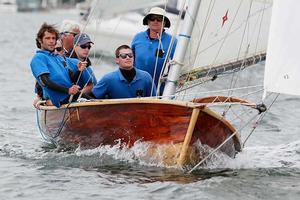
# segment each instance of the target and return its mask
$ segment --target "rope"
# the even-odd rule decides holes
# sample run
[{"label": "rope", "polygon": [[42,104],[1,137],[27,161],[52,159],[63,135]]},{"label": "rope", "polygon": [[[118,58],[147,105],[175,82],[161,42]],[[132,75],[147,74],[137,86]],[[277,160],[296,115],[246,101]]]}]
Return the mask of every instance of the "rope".
[{"label": "rope", "polygon": [[[166,57],[163,64],[162,69],[159,76],[160,78],[158,83],[157,92],[157,96],[159,93],[160,87],[162,82],[164,82],[163,78],[166,68],[168,60],[169,61],[171,54],[171,52],[174,46],[175,39],[175,35],[177,34],[179,27],[179,22],[183,14],[183,12],[184,6],[186,1],[184,1],[183,3],[182,1],[182,6],[179,13],[177,17],[175,29],[173,29],[173,31],[170,44],[169,44],[167,52]],[[172,64],[179,63],[176,61],[172,60],[168,63]]]},{"label": "rope", "polygon": [[[36,109],[36,116],[38,128],[41,135],[44,140],[48,143],[51,143],[57,146],[57,142],[53,139],[55,139],[61,134],[62,128],[63,128],[66,121],[65,118],[66,113],[72,101],[74,95],[71,95],[69,99],[69,102],[64,110],[63,118],[62,119],[58,130],[54,136],[52,138],[51,136],[47,137],[47,135],[42,129],[39,120],[38,109]],[[77,85],[81,76],[82,72],[83,71],[81,71],[78,78],[76,82],[76,86]],[[84,31],[86,27],[88,22],[89,22],[91,14],[90,14],[87,21],[86,25],[84,26],[83,31]],[[73,48],[70,54],[69,59],[74,52],[74,48]],[[78,40],[77,39],[74,46],[76,46],[78,42]],[[91,13],[93,13],[95,9],[93,9]],[[82,32],[81,32],[79,37],[81,36]],[[49,141],[50,139],[50,142]]]},{"label": "rope", "polygon": [[[245,25],[243,32],[242,37],[239,48],[238,52],[238,56],[236,57],[239,57],[241,52],[242,47],[244,39],[246,34],[247,24],[249,24],[249,21],[251,9],[253,4],[253,0],[251,0],[249,8],[247,17]],[[245,58],[249,49],[249,45],[247,45],[247,50],[245,54]]]},{"label": "rope", "polygon": [[[66,114],[69,106],[70,106],[71,102],[70,104],[69,102],[64,110],[63,118],[62,118],[61,122],[57,131],[54,135],[54,136],[49,135],[49,136],[42,130],[39,120],[38,109],[36,109],[36,117],[39,131],[43,139],[48,143],[51,143],[55,145],[56,146],[58,146],[57,141],[55,139],[60,135],[63,128],[68,118],[65,119]],[[50,139],[50,142],[49,141]]]},{"label": "rope", "polygon": [[[234,23],[237,16],[237,15],[242,3],[242,1],[241,1],[235,14],[233,18],[232,23],[231,23],[229,28],[225,36],[222,41],[217,53],[211,65],[212,66],[214,65],[219,55],[224,44],[226,40],[233,25],[233,23]],[[210,70],[206,73],[209,74]]]},{"label": "rope", "polygon": [[42,137],[46,143],[51,144],[55,144],[55,141],[51,140],[51,138],[48,138],[46,133],[42,130],[39,119],[38,109],[36,109],[36,119],[38,127],[38,129]]},{"label": "rope", "polygon": [[[232,25],[233,24],[231,24],[229,29],[227,33],[224,37],[207,47],[199,52],[197,50],[197,54],[196,55],[200,54],[204,52],[208,49],[217,44],[221,42],[222,44],[219,49],[219,50],[219,53],[221,49],[223,45],[225,40],[228,36],[229,34],[233,34],[236,31],[241,28],[242,24],[230,32]],[[260,13],[265,11],[266,10],[266,6],[264,3],[264,8],[260,10],[259,10],[251,15],[252,16],[257,14],[255,13]],[[247,19],[245,23],[247,24],[247,22],[249,19],[249,17],[247,17]],[[218,53],[216,57],[215,59],[215,61],[218,56]],[[235,18],[237,17],[234,17],[233,21],[235,21]],[[208,75],[210,72],[211,71],[208,71]],[[257,41],[258,39],[260,37],[257,37]],[[262,18],[259,20],[262,21]],[[238,8],[237,12],[239,10]],[[216,61],[212,62],[214,63]],[[195,57],[197,56],[192,56]],[[247,51],[246,53],[248,53]],[[213,63],[212,65],[213,67]],[[237,16],[237,13],[236,14]],[[248,47],[249,49],[249,46]]]},{"label": "rope", "polygon": [[76,99],[80,99],[83,93],[84,89],[85,88],[86,88],[92,77],[93,73],[94,72],[90,73],[87,69],[88,75],[89,73],[89,78],[85,84],[83,88],[80,92],[80,94],[78,98]]},{"label": "rope", "polygon": [[[256,85],[254,86],[241,87],[237,88],[232,88],[221,90],[206,91],[204,92],[190,93],[189,95],[185,95],[186,97],[193,96],[199,96],[201,94],[218,93],[217,92],[221,93],[224,92],[228,92],[230,90],[244,90],[253,88],[262,87],[264,86],[260,85]],[[250,93],[248,94],[256,93],[260,91],[262,91],[262,89],[259,90],[255,92]],[[182,96],[180,94],[176,94],[177,98],[178,97]],[[244,95],[242,96],[249,96],[246,94]]]},{"label": "rope", "polygon": [[[239,78],[240,77],[236,76],[235,72],[238,73],[243,69],[245,68],[244,65],[246,61],[247,55],[248,55],[251,41],[255,39],[252,38],[251,39],[247,39],[248,43],[243,60],[242,59],[242,64],[240,68],[240,70],[234,71],[233,72],[232,80],[231,83],[231,87],[233,87],[237,82]],[[253,4],[253,0],[250,3],[250,4],[247,17],[245,24],[245,27],[243,33],[242,38],[239,49],[237,58],[238,57],[240,57],[240,52],[241,54],[242,45],[246,34],[247,24],[249,27],[249,22],[251,11],[250,13]],[[259,33],[258,33],[256,41],[256,46],[255,51],[257,54],[257,45],[260,33],[261,26],[259,29]],[[262,16],[262,17],[257,19],[258,21],[260,18],[260,27],[263,19],[263,14],[262,15]],[[262,10],[262,14],[263,12],[264,14],[266,4],[265,2],[263,9]],[[232,93],[228,93],[229,96]],[[248,32],[247,35],[250,35]],[[258,23],[258,22],[259,21],[255,22]],[[248,30],[249,32],[249,29]]]},{"label": "rope", "polygon": [[[155,65],[153,74],[152,83],[150,96],[152,96],[155,84],[155,81],[157,68],[159,53],[160,46],[162,46],[161,36],[163,28],[163,25],[160,33],[159,35],[157,32],[157,34],[159,41],[159,42],[156,54]],[[164,23],[164,15],[163,18],[163,22],[161,23]],[[162,48],[163,50],[163,47]],[[158,89],[159,91],[159,88]]]},{"label": "rope", "polygon": [[69,105],[70,107],[71,101],[70,104],[69,102],[64,110],[63,118],[62,118],[59,128],[57,132],[52,138],[55,139],[60,135],[63,128],[65,124],[66,120],[65,121],[65,116],[67,112]]},{"label": "rope", "polygon": [[255,123],[254,127],[253,128],[244,141],[242,146],[243,146],[244,148],[245,144],[253,133],[259,123],[263,119],[267,112],[273,105],[279,96],[281,94],[277,94],[277,95],[267,109],[267,111],[262,114]]},{"label": "rope", "polygon": [[[75,47],[78,43],[79,39],[80,38],[82,34],[85,30],[87,26],[87,25],[91,19],[93,15],[93,14],[95,11],[96,6],[94,6],[94,7],[90,13],[89,14],[85,24],[82,30],[79,35],[78,39],[75,43],[74,45]],[[70,59],[71,56],[74,52],[74,48],[73,48],[69,56]],[[98,4],[98,0],[97,0],[95,5],[96,5]]]},{"label": "rope", "polygon": [[[181,92],[188,89],[207,82],[210,80],[206,79],[205,81],[199,82],[194,85],[191,85],[185,88],[178,91],[176,92]],[[238,70],[234,70],[230,72],[225,72],[221,74],[230,74],[235,73],[243,69],[244,68],[242,67]],[[230,30],[231,30],[231,25],[230,28],[227,33],[225,37],[221,40],[223,40],[222,44],[224,44],[225,39],[227,38]],[[247,18],[246,22],[246,26],[248,22],[250,17],[250,11],[251,7],[250,7]],[[231,87],[236,84],[233,84],[233,82],[235,82],[236,83],[238,79],[234,80],[236,81],[233,81],[234,75],[231,82]],[[248,49],[245,54],[245,55],[244,59],[247,56],[248,52],[250,46],[248,44],[247,49]],[[185,83],[188,79],[189,81],[189,72],[188,75],[186,76]],[[209,74],[211,70],[214,70],[211,67],[210,70],[206,73]],[[264,12],[266,8],[264,3],[264,8],[262,10]],[[245,27],[243,37],[244,38],[246,27],[245,25]],[[240,44],[239,55],[241,50],[241,45]],[[260,19],[260,22],[262,22],[262,16]],[[219,49],[219,53],[222,47],[222,45]],[[261,13],[261,10],[260,10],[257,12]],[[259,37],[259,35],[258,34],[257,41]],[[216,61],[218,54],[215,59]],[[209,78],[212,80],[215,80],[211,78]],[[252,2],[251,0],[251,4],[252,6]],[[230,96],[230,94],[227,95]],[[219,42],[221,41],[216,41]],[[242,65],[243,66],[243,62]],[[205,26],[204,27],[205,29]],[[197,51],[198,53],[198,50]]]},{"label": "rope", "polygon": [[[101,54],[100,56],[96,61],[95,65],[101,64],[102,60],[103,62],[104,54]],[[119,20],[115,27],[114,28],[112,33],[115,33],[117,29],[121,22],[121,18],[119,18]],[[105,45],[105,50],[111,42],[112,40],[112,38],[108,40]],[[99,20],[99,24],[101,24],[101,21]],[[97,25],[98,25],[98,23],[96,24]],[[97,31],[97,26],[96,28]]]},{"label": "rope", "polygon": [[[75,95],[70,95],[69,102],[64,110],[63,118],[62,119],[59,128],[57,132],[53,137],[49,138],[51,141],[51,143],[55,144],[57,147],[57,145],[54,139],[58,137],[61,133],[62,129],[63,128],[66,121],[65,118],[66,113],[68,109],[68,108],[72,102],[73,96]],[[42,131],[38,118],[39,118],[38,113],[38,109],[37,112],[37,122],[39,130],[40,133],[45,141],[49,141],[48,140],[46,136],[47,134],[43,131]],[[95,10],[95,7],[91,12],[88,17],[87,22],[84,27],[82,31],[79,36],[80,37],[82,33],[85,29],[87,25],[91,18],[92,14]],[[83,71],[81,71],[78,78],[76,82],[76,86],[78,83],[80,78]],[[74,48],[73,48],[70,54],[69,59],[74,52]],[[77,41],[76,41],[74,46],[76,46],[79,40],[79,37]],[[98,3],[98,2],[99,1],[95,2]]]},{"label": "rope", "polygon": [[[85,69],[81,71],[80,72],[80,73],[76,81],[76,85],[78,85],[80,78],[84,70],[87,70],[88,74],[89,74],[89,78],[81,90],[80,94],[78,98],[80,98],[82,96],[84,89],[88,84],[92,77],[92,75],[86,68]],[[77,41],[76,41],[74,46],[76,46],[80,38],[82,33],[85,29],[95,10],[95,8],[94,8],[91,13],[90,13],[87,21],[83,29],[83,30],[80,34]],[[89,51],[86,57],[83,61],[84,62],[86,62],[88,58],[91,51],[89,49]],[[75,96],[73,95],[71,95],[69,99],[69,103],[72,102],[73,97]],[[74,49],[73,47],[72,53],[69,55],[71,56],[74,50]],[[97,0],[96,4],[97,6],[98,2]],[[80,60],[79,56],[78,59]]]},{"label": "rope", "polygon": [[[87,18],[86,22],[82,30],[79,35],[78,39],[75,42],[74,46],[76,46],[78,43],[81,36],[85,29],[86,29],[87,25],[91,19],[95,11],[96,6],[94,6],[94,7],[90,13],[89,12],[88,19]],[[76,84],[74,85],[78,85],[78,83],[82,74],[84,70],[87,70],[85,69],[81,71],[80,72],[80,73],[76,81]],[[72,102],[74,95],[70,95],[69,102],[70,103]],[[73,48],[69,56],[69,59],[73,53],[74,53],[75,49],[76,48]],[[89,51],[88,55],[86,57],[83,61],[84,62],[86,61],[91,51]],[[82,89],[82,92],[83,90],[87,85],[86,83]],[[98,3],[98,0],[97,0],[95,5],[99,4]],[[82,95],[80,92],[80,96]],[[90,79],[90,78],[88,79],[89,81]],[[80,60],[79,57],[78,59]],[[90,76],[91,77],[91,73]]]},{"label": "rope", "polygon": [[[243,130],[256,116],[257,115],[255,115],[237,131],[236,131],[228,138],[216,148],[203,159],[189,171],[187,172],[190,173],[191,173],[196,169],[204,162],[210,157],[214,154],[225,144],[234,136],[239,132]],[[267,109],[263,106],[265,108],[260,108],[258,104],[257,108],[259,111],[259,117],[256,121],[255,124],[258,125],[259,122],[263,119],[267,112],[264,111],[266,111],[270,109],[279,96],[281,94],[277,94],[277,95],[273,100],[272,102]],[[244,147],[246,142],[253,133],[257,127],[258,126],[254,126],[252,130],[248,136],[246,138],[242,145],[242,147]],[[263,114],[260,113],[264,112]]]},{"label": "rope", "polygon": [[[159,52],[160,46],[163,51],[162,39],[161,41],[161,39],[164,28],[164,26],[162,25],[161,29],[160,32],[161,33],[156,33],[157,35],[157,37],[159,41],[157,50],[156,55],[154,70],[152,79],[152,83],[150,96],[152,96],[155,85],[155,81],[157,68],[159,55],[160,51]],[[166,5],[167,7],[168,0],[166,0],[164,6],[164,10],[166,10]],[[163,25],[165,21],[165,16],[163,16],[163,17],[162,23]],[[158,90],[156,95],[156,97],[159,91],[159,88],[157,88]],[[166,58],[167,60],[167,57]],[[160,73],[161,75],[161,72]]]},{"label": "rope", "polygon": [[[199,55],[198,54],[200,50],[200,45],[201,43],[205,32],[211,16],[215,3],[215,0],[211,0],[208,7],[209,8],[206,16],[205,19],[204,25],[202,30],[200,36],[197,46],[197,48],[195,54],[195,55]],[[196,60],[197,56],[190,56],[195,59],[193,61],[189,61],[190,65],[193,65],[194,67]],[[185,81],[189,79],[190,77],[191,71],[190,71],[187,76]],[[197,20],[195,20],[195,24],[199,27],[201,26],[199,25]],[[191,48],[190,49],[191,51]]]},{"label": "rope", "polygon": [[263,19],[266,7],[266,0],[265,1],[262,13],[260,22],[258,35],[255,48],[255,52],[257,52],[258,45],[259,41],[257,40],[259,40],[259,36],[261,31]]}]

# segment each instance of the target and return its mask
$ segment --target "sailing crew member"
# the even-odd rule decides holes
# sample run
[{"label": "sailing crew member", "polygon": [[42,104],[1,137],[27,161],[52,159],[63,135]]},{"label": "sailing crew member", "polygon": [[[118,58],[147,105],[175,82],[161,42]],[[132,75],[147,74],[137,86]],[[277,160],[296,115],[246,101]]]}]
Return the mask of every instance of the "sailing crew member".
[{"label": "sailing crew member", "polygon": [[[151,96],[152,79],[150,73],[134,68],[133,63],[134,58],[132,50],[128,45],[121,45],[116,49],[115,54],[115,62],[119,65],[119,69],[103,76],[101,80],[95,85],[93,89],[91,95],[92,96],[98,99],[109,98],[113,99],[120,98],[126,98],[147,97]],[[157,93],[156,92],[156,87],[154,87],[153,94]]]},{"label": "sailing crew member", "polygon": [[80,24],[74,21],[70,20],[63,20],[62,25],[61,23],[60,31],[61,39],[65,53],[65,56],[68,57],[74,57],[74,53],[75,54],[73,49],[74,45],[74,39],[76,35],[80,34],[81,30],[81,28]]},{"label": "sailing crew member", "polygon": [[[35,92],[37,95],[38,96],[34,99],[33,104],[37,109],[37,105],[39,101],[44,100],[43,97],[43,92],[42,85],[41,87],[37,81],[36,80],[35,87]],[[54,53],[59,54],[62,56],[64,56],[64,50],[62,46],[61,40],[59,38],[56,42],[55,49]]]},{"label": "sailing crew member", "polygon": [[[157,7],[153,7],[149,12],[143,19],[143,25],[147,25],[148,29],[135,35],[131,44],[135,59],[134,62],[134,66],[139,69],[146,71],[151,75],[154,80],[155,85],[157,88],[160,77],[161,72],[164,64],[167,58],[168,49],[171,43],[172,36],[165,32],[165,28],[169,28],[171,25],[169,18],[167,17],[164,9]],[[171,49],[170,56],[171,60],[173,57],[177,41],[175,38],[174,43]],[[164,87],[162,83],[162,87],[160,89],[160,94],[162,94]]]},{"label": "sailing crew member", "polygon": [[[87,85],[85,86],[80,83],[79,84],[81,88],[83,88],[85,93],[90,93],[93,87],[93,86],[97,84],[97,80],[94,74],[91,64],[91,62],[88,56],[93,43],[90,38],[88,34],[84,33],[83,33],[75,36],[74,41],[74,51],[75,53],[73,58],[76,58],[80,60],[81,61],[86,61],[87,63],[86,69],[90,77],[91,82]],[[78,77],[79,73],[78,74],[77,72],[76,77]]]},{"label": "sailing crew member", "polygon": [[77,59],[65,58],[54,52],[57,39],[58,39],[59,33],[55,27],[51,25],[44,23],[39,30],[37,34],[36,43],[37,47],[41,50],[37,50],[31,61],[31,68],[33,75],[36,79],[43,90],[43,98],[48,100],[46,105],[54,105],[57,107],[64,103],[68,103],[69,95],[74,95],[79,93],[80,87],[73,82],[70,76],[70,72],[75,73],[78,71],[82,71],[82,75],[81,77],[84,81],[88,81],[88,74],[85,69],[87,62],[82,62]]}]

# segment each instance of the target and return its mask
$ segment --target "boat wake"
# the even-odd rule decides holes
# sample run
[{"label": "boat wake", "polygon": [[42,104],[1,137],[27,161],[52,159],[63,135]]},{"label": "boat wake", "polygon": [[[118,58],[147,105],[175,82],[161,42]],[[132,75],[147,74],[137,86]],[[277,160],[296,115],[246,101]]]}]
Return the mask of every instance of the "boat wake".
[{"label": "boat wake", "polygon": [[108,184],[116,184],[163,182],[168,181],[186,184],[210,179],[218,177],[232,177],[236,176],[243,177],[269,177],[270,175],[283,177],[288,180],[292,177],[298,176],[300,168],[300,140],[283,145],[264,147],[266,146],[255,146],[246,148],[233,159],[222,153],[216,153],[202,165],[190,174],[185,173],[182,169],[176,166],[166,166],[162,164],[163,153],[166,147],[161,147],[161,154],[151,157],[147,157],[147,152],[151,145],[146,143],[139,142],[130,148],[124,147],[119,143],[114,146],[102,146],[92,149],[82,149],[79,147],[76,149],[59,148],[46,144],[38,148],[28,148],[28,145],[24,145],[9,143],[0,146],[0,156],[6,160],[17,160],[22,163],[30,168],[37,168],[40,170],[63,170],[63,172],[70,169],[69,173],[80,170],[87,172],[96,172],[100,180],[104,181]]},{"label": "boat wake", "polygon": [[[79,146],[77,149],[73,150],[60,149],[46,144],[41,148],[37,149],[23,149],[21,145],[5,144],[0,147],[0,156],[9,157],[15,159],[23,159],[26,161],[32,161],[38,165],[48,169],[65,167],[89,169],[96,169],[110,167],[130,166],[151,167],[168,170],[179,169],[178,166],[167,166],[163,164],[164,154],[169,146],[161,146],[156,153],[149,157],[149,150],[152,146],[148,143],[137,142],[133,147],[127,148],[120,143],[113,146],[106,145],[91,149],[81,149]],[[246,148],[233,159],[222,153],[216,153],[195,171],[197,172],[201,171],[221,171],[225,169],[231,170],[250,169],[260,169],[285,168],[300,168],[300,140],[283,145],[271,146],[254,146]]]},{"label": "boat wake", "polygon": [[300,140],[286,144],[284,144],[273,146],[253,146],[246,148],[242,152],[237,155],[236,159],[232,160],[227,160],[230,162],[225,163],[225,166],[232,169],[244,169],[267,168],[300,168]]}]

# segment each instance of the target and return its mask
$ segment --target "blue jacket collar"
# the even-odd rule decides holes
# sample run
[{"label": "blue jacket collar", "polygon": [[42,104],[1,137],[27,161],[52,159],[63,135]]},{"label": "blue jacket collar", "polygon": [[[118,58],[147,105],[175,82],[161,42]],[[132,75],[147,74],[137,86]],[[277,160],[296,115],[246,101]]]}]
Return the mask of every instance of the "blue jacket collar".
[{"label": "blue jacket collar", "polygon": [[40,53],[48,55],[56,56],[59,55],[53,52],[51,52],[47,50],[37,50],[36,53]]}]

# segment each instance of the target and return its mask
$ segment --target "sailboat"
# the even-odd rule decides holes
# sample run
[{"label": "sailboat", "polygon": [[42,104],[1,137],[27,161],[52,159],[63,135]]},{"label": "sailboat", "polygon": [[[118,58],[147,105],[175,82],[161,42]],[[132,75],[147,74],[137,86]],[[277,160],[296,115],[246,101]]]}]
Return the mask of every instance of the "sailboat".
[{"label": "sailboat", "polygon": [[0,13],[6,12],[10,12],[12,13],[17,11],[17,7],[16,0],[0,0]]},{"label": "sailboat", "polygon": [[233,158],[238,152],[242,151],[242,143],[239,131],[230,121],[226,119],[226,115],[212,109],[213,105],[224,106],[227,111],[233,105],[237,105],[258,110],[258,114],[265,111],[265,107],[247,100],[233,96],[230,88],[227,96],[218,94],[207,96],[200,94],[191,95],[188,90],[199,86],[199,82],[213,80],[225,73],[231,73],[264,60],[266,56],[267,39],[272,5],[269,1],[259,1],[247,0],[243,1],[231,0],[189,0],[183,22],[177,35],[178,41],[174,57],[166,69],[168,77],[160,79],[167,81],[163,96],[151,98],[115,99],[93,100],[71,103],[67,105],[63,105],[59,108],[40,104],[38,110],[38,125],[43,138],[47,141],[58,145],[63,144],[78,146],[82,148],[94,148],[107,145],[112,146],[118,145],[122,148],[132,148],[136,145],[143,144],[147,146],[145,157],[153,159],[158,157],[166,166],[193,166],[207,159],[210,152],[218,151]]}]

